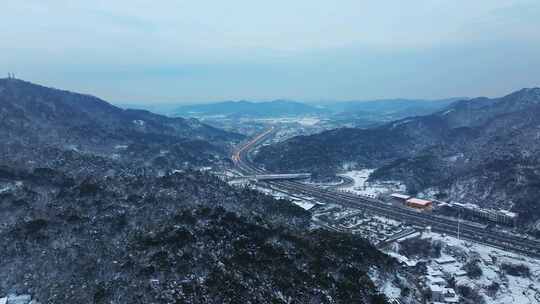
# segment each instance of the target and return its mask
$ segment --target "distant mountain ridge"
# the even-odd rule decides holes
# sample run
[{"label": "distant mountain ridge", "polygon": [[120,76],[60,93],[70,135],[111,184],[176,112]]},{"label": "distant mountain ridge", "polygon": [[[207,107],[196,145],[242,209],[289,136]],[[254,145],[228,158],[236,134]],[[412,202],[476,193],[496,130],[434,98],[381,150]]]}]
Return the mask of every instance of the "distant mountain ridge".
[{"label": "distant mountain ridge", "polygon": [[323,104],[323,106],[330,109],[335,112],[375,112],[392,113],[401,112],[410,109],[424,109],[427,111],[434,109],[439,109],[447,106],[456,101],[469,99],[465,97],[454,97],[456,98],[438,99],[413,99],[399,98],[389,99],[365,100],[343,101]]},{"label": "distant mountain ridge", "polygon": [[[374,272],[385,277],[394,275],[399,267],[395,261],[359,236],[311,228],[311,213],[286,200],[280,200],[246,187],[233,187],[220,178],[202,169],[201,165],[215,165],[228,161],[228,146],[244,137],[210,127],[192,119],[170,118],[143,111],[123,110],[95,97],[47,88],[18,80],[0,80],[0,263],[0,295],[32,295],[32,303],[247,303],[282,303],[295,299],[303,303],[370,303],[388,303],[369,275]],[[10,296],[7,303],[20,301]]]},{"label": "distant mountain ridge", "polygon": [[171,118],[142,110],[121,109],[93,96],[80,94],[44,87],[20,80],[10,79],[0,80],[0,96],[2,104],[3,123],[17,128],[16,119],[31,121],[36,124],[50,124],[56,128],[75,128],[90,124],[94,124],[98,127],[118,130],[133,131],[145,133],[154,133],[182,137],[191,137],[210,140],[216,140],[222,137],[229,137],[233,138],[237,136],[201,123],[194,119]]},{"label": "distant mountain ridge", "polygon": [[435,100],[413,99],[390,99],[358,101],[352,101],[338,102],[325,105],[326,108],[332,111],[332,119],[350,123],[348,124],[356,127],[371,127],[383,124],[386,122],[392,121],[412,116],[429,115],[448,106],[453,102],[457,100],[463,100],[468,98],[450,98],[446,99]]},{"label": "distant mountain ridge", "polygon": [[540,184],[540,132],[540,88],[521,90],[500,98],[479,98],[454,102],[446,108],[430,115],[405,118],[371,129],[338,129],[310,136],[294,138],[262,149],[255,159],[271,170],[279,172],[310,171],[323,176],[338,172],[343,164],[355,164],[359,167],[377,168],[371,179],[403,181],[407,186],[410,193],[430,190],[442,198],[506,208],[512,208],[528,218],[540,218],[540,207],[538,203]]},{"label": "distant mountain ridge", "polygon": [[319,103],[309,103],[286,100],[278,100],[262,102],[244,101],[228,101],[206,104],[200,104],[181,106],[174,110],[166,110],[164,107],[162,112],[166,112],[173,116],[198,118],[208,122],[245,118],[252,119],[283,118],[313,116],[320,118],[339,126],[367,127],[380,125],[386,122],[395,120],[410,116],[427,115],[442,109],[459,98],[452,98],[439,100],[395,99],[364,101],[342,101]]},{"label": "distant mountain ridge", "polygon": [[192,117],[217,115],[232,117],[269,117],[288,116],[321,114],[325,111],[317,107],[303,103],[285,100],[277,100],[273,101],[263,102],[239,101],[227,101],[209,104],[192,105],[182,106],[177,109],[175,114],[179,116]]},{"label": "distant mountain ridge", "polygon": [[166,163],[180,165],[184,160],[201,164],[211,162],[216,159],[227,157],[229,148],[234,143],[244,138],[240,135],[228,132],[208,126],[194,119],[172,118],[140,110],[125,110],[114,106],[96,97],[49,88],[16,79],[0,79],[0,138],[5,146],[14,147],[18,151],[27,146],[29,151],[46,147],[56,147],[62,150],[72,150],[125,160],[137,159],[142,162],[153,161],[159,158]]}]

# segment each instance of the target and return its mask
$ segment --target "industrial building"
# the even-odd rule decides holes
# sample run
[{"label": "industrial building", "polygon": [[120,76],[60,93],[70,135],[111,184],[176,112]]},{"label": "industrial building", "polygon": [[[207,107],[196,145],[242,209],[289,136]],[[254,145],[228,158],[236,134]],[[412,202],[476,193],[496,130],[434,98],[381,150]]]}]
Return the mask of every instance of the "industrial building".
[{"label": "industrial building", "polygon": [[390,195],[390,199],[413,208],[424,210],[431,210],[433,205],[433,201],[416,198],[405,194],[398,193],[394,193]]},{"label": "industrial building", "polygon": [[410,207],[423,210],[431,210],[433,205],[433,203],[432,201],[415,198],[410,198],[406,200],[406,204]]},{"label": "industrial building", "polygon": [[509,225],[513,226],[516,225],[518,214],[516,213],[505,210],[500,210],[488,209],[482,208],[474,204],[449,203],[448,206],[466,214],[470,214],[471,215],[482,219],[500,224]]},{"label": "industrial building", "polygon": [[402,203],[405,203],[409,198],[410,200],[411,196],[403,194],[398,193],[394,193],[390,195],[391,198]]}]

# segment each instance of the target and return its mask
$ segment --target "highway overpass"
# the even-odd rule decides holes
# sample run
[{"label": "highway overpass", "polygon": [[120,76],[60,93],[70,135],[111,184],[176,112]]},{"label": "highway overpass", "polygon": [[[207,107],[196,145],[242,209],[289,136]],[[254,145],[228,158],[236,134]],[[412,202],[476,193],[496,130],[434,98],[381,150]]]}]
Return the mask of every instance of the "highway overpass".
[{"label": "highway overpass", "polygon": [[258,181],[262,181],[283,180],[296,180],[309,179],[312,175],[308,173],[299,173],[297,174],[267,174],[255,175],[247,176],[244,178],[253,179]]},{"label": "highway overpass", "polygon": [[[457,236],[457,228],[459,220],[425,213],[421,213],[406,207],[389,206],[377,200],[358,196],[353,194],[342,193],[335,191],[323,189],[293,181],[283,180],[265,180],[271,185],[293,195],[305,195],[316,199],[321,202],[333,203],[352,208],[368,210],[375,214],[422,227],[431,227],[433,232],[454,236]],[[461,222],[459,235],[463,239],[506,250],[535,257],[540,257],[540,240],[527,239],[501,231],[489,230]],[[271,134],[272,128],[240,148],[233,158],[239,170],[247,176],[256,176],[275,175],[256,166],[249,161],[248,153],[267,139]]]}]

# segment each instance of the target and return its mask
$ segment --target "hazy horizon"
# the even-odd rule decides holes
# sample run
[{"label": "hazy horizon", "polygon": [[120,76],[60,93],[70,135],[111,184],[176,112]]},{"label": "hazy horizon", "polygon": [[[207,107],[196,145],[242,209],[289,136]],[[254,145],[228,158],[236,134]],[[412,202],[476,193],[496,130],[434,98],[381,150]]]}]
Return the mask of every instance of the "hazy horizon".
[{"label": "hazy horizon", "polygon": [[[316,106],[320,106],[329,104],[353,102],[368,102],[391,101],[402,101],[400,100],[433,102],[451,100],[468,99],[471,97],[460,96],[454,97],[432,99],[410,98],[398,98],[400,97],[392,98],[370,99],[333,100],[309,100],[307,101],[303,100],[285,99],[281,98],[264,100],[248,100],[244,99],[230,100],[220,100],[196,102],[191,102],[187,101],[183,102],[169,102],[167,103],[153,102],[149,104],[144,102],[134,103],[110,101],[113,104],[120,106],[181,106],[204,105],[208,105],[220,103],[226,103],[231,102],[268,103],[280,101],[293,102]],[[485,96],[476,96],[480,98]]]},{"label": "hazy horizon", "polygon": [[525,87],[540,86],[540,2],[531,0],[427,1],[400,2],[396,1],[375,2],[346,0],[338,4],[324,1],[307,1],[260,3],[249,1],[209,2],[164,1],[157,4],[144,1],[124,1],[88,3],[57,0],[47,2],[6,0],[0,15],[7,30],[0,33],[2,55],[0,62],[4,75],[11,71],[22,79],[49,86],[95,95],[116,104],[183,104],[206,103],[230,100],[267,100],[284,99],[312,103],[323,100],[369,100],[403,98],[412,99],[442,99],[457,96],[479,97],[497,97]]}]

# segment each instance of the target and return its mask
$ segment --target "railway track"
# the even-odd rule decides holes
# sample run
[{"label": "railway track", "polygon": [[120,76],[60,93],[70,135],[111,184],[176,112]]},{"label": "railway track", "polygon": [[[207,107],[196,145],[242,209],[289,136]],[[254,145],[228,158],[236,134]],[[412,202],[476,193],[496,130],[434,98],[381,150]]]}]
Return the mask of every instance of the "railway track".
[{"label": "railway track", "polygon": [[[332,190],[323,189],[313,186],[291,181],[266,181],[272,186],[286,191],[292,194],[299,194],[312,197],[322,202],[329,202],[350,208],[363,209],[372,213],[417,226],[431,227],[432,231],[452,236],[457,236],[457,220],[440,217],[435,215],[422,213],[405,207],[391,206],[380,201],[352,194],[342,193]],[[540,258],[540,242],[528,239],[524,239],[499,232],[484,229],[464,223],[460,223],[459,236],[462,239],[517,253]],[[240,148],[232,157],[235,162],[239,171],[246,175],[259,174],[268,174],[269,172],[255,166],[251,161],[250,152],[259,145],[265,141],[275,132],[274,128],[266,131]]]}]

